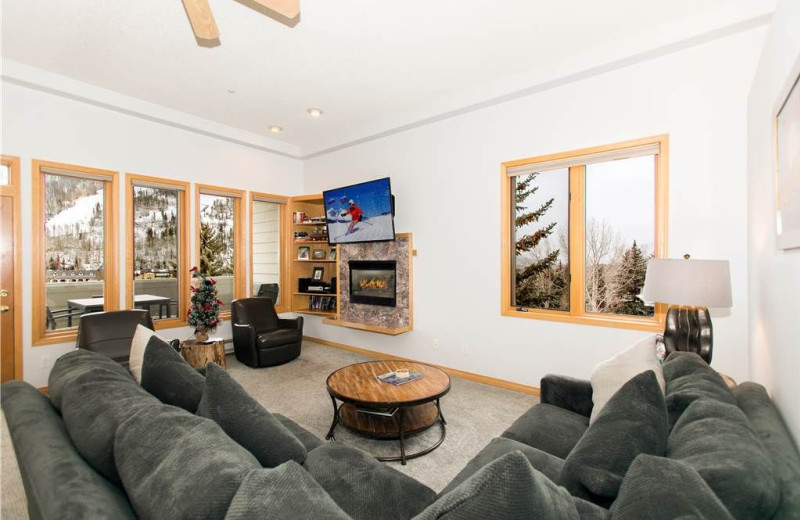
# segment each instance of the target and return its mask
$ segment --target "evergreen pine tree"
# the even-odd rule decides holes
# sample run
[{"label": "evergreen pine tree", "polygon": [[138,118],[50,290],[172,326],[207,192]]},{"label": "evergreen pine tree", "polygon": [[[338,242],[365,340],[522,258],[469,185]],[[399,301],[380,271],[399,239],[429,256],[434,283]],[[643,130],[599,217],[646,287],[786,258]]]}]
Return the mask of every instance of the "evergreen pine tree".
[{"label": "evergreen pine tree", "polygon": [[221,276],[233,273],[227,272],[230,269],[225,269],[225,263],[226,245],[224,241],[224,237],[213,227],[207,223],[201,223],[200,230],[200,272],[209,276]]},{"label": "evergreen pine tree", "polygon": [[[560,250],[556,249],[516,272],[516,305],[520,306],[542,308],[561,308],[566,304],[567,286],[567,278],[566,267],[562,265],[555,266]],[[526,212],[522,203],[530,196],[538,192],[538,186],[530,186],[540,172],[534,172],[523,179],[517,178],[515,189],[515,207],[517,215],[515,219],[515,228],[519,229],[534,222],[538,222],[551,207],[555,199],[551,198],[534,210]],[[552,233],[557,223],[553,222],[528,235],[518,238],[515,244],[516,257],[535,248]]]},{"label": "evergreen pine tree", "polygon": [[653,307],[647,307],[639,297],[645,278],[647,263],[647,258],[634,240],[631,248],[626,251],[623,257],[622,262],[615,278],[616,294],[616,303],[609,309],[612,313],[638,316],[652,316],[654,312]]}]

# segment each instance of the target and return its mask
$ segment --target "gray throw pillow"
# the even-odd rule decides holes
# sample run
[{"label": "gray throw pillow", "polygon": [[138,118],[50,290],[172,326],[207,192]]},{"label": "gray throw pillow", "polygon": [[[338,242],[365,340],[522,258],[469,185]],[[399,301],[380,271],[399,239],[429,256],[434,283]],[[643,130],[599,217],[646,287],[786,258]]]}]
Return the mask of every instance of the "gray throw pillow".
[{"label": "gray throw pillow", "polygon": [[337,442],[330,442],[309,452],[304,467],[309,473],[330,495],[339,506],[355,520],[406,520],[421,511],[436,499],[435,492],[423,484],[385,464],[378,461],[370,454]]},{"label": "gray throw pillow", "polygon": [[[527,459],[521,452],[515,451],[502,456],[475,473],[455,488],[443,495],[435,502],[414,518],[414,520],[479,520],[503,518],[549,520],[580,520],[580,516],[575,501],[564,488],[558,486],[531,466]],[[607,513],[600,512],[595,518],[609,517]]]},{"label": "gray throw pillow", "polygon": [[743,412],[736,406],[705,398],[694,400],[681,416],[669,437],[667,455],[671,459],[682,460],[696,470],[734,517],[741,520],[771,519],[777,508],[781,497],[780,486],[774,465],[755,434]]},{"label": "gray throw pillow", "polygon": [[574,495],[606,507],[615,499],[627,470],[635,458],[642,453],[662,456],[666,449],[668,430],[665,400],[655,374],[649,370],[634,377],[626,383],[612,397],[566,459],[560,475],[560,482]]},{"label": "gray throw pillow", "polygon": [[65,388],[80,375],[101,367],[118,373],[122,376],[130,375],[127,369],[107,356],[85,349],[76,349],[63,355],[56,360],[49,375],[48,386],[48,395],[53,406],[60,412],[62,408],[62,399]]},{"label": "gray throw pillow", "polygon": [[350,520],[349,516],[339,507],[322,487],[299,465],[293,461],[289,461],[273,469],[265,469],[251,470],[235,494],[224,520],[274,520],[297,519],[330,520]]},{"label": "gray throw pillow", "polygon": [[662,367],[666,385],[666,399],[670,428],[674,427],[681,415],[691,403],[700,398],[707,398],[732,405],[736,404],[735,398],[720,375],[706,362],[698,355],[691,352],[675,351],[669,354]]},{"label": "gray throw pillow", "polygon": [[194,414],[203,393],[204,377],[189,365],[178,352],[173,349],[171,345],[157,336],[153,336],[148,343],[144,355],[142,367],[141,386],[164,403],[180,407]]},{"label": "gray throw pillow", "polygon": [[676,519],[715,520],[734,520],[731,515],[719,499],[696,471],[684,462],[650,455],[641,455],[634,461],[624,479],[617,499],[611,507],[612,517],[616,520],[669,520]]},{"label": "gray throw pillow", "polygon": [[250,470],[261,468],[257,460],[248,452],[228,437],[217,424],[210,420],[193,415],[179,408],[156,403],[154,406],[141,410],[120,425],[114,444],[114,457],[125,490],[138,517],[144,520],[156,519],[187,520],[193,519],[222,520],[236,492]]},{"label": "gray throw pillow", "polygon": [[275,417],[246,392],[227,372],[215,363],[208,363],[202,397],[197,409],[197,415],[214,420],[234,440],[255,456],[262,466],[269,468],[278,466],[289,460],[293,460],[301,464],[305,461],[307,452],[302,443]]},{"label": "gray throw pillow", "polygon": [[160,405],[159,401],[142,389],[128,373],[118,371],[105,366],[93,366],[92,370],[80,374],[65,386],[61,400],[64,425],[75,447],[91,466],[109,480],[119,482],[119,476],[114,462],[113,447],[117,427],[133,413],[145,407]]}]

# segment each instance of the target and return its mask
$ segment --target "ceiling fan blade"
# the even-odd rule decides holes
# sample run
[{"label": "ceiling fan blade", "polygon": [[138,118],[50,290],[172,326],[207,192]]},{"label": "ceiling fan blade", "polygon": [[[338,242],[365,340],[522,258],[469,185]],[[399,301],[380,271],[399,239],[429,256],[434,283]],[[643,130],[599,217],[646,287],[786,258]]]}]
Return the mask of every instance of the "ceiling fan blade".
[{"label": "ceiling fan blade", "polygon": [[195,36],[199,44],[206,46],[214,46],[219,45],[219,32],[214,18],[207,0],[182,0],[186,12]]},{"label": "ceiling fan blade", "polygon": [[299,0],[252,0],[257,4],[280,15],[290,19],[296,18],[300,13],[300,4]]}]

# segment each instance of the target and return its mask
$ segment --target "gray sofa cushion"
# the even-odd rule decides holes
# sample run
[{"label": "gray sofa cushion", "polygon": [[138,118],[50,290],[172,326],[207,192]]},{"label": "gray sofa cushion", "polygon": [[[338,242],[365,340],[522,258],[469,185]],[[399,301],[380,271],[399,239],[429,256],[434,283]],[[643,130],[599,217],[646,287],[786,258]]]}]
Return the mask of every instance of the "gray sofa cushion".
[{"label": "gray sofa cushion", "polygon": [[141,386],[164,403],[180,407],[194,414],[203,394],[204,377],[189,365],[169,344],[158,337],[154,335],[148,343],[143,357]]},{"label": "gray sofa cushion", "polygon": [[518,441],[563,459],[567,457],[588,428],[589,417],[548,404],[537,404],[532,407],[516,420],[501,436]]},{"label": "gray sofa cushion", "polygon": [[292,460],[274,469],[260,469],[249,472],[236,493],[225,516],[225,520],[274,520],[297,519],[330,520],[349,520],[350,518],[333,500],[328,494],[303,468]]},{"label": "gray sofa cushion", "polygon": [[371,455],[357,449],[334,442],[323,445],[309,452],[304,467],[310,474],[331,496],[342,509],[356,520],[371,520],[379,518],[383,520],[407,519],[418,513],[435,500],[435,492],[426,486],[388,466],[379,462]]},{"label": "gray sofa cushion", "polygon": [[533,468],[537,470],[553,481],[557,481],[564,463],[562,459],[514,440],[501,437],[492,440],[482,451],[472,458],[456,477],[449,483],[439,495],[443,495],[455,488],[472,475],[488,464],[508,453],[516,451],[521,452],[528,460]]},{"label": "gray sofa cushion", "polygon": [[157,404],[139,411],[120,425],[114,444],[115,460],[126,492],[138,517],[144,520],[153,519],[187,520],[200,518],[212,520],[223,519],[234,496],[249,471],[261,467],[253,456],[227,436],[217,424],[210,420],[193,415],[179,408]]},{"label": "gray sofa cushion", "polygon": [[733,391],[740,409],[745,413],[772,460],[781,486],[781,502],[773,520],[800,520],[800,456],[788,430],[775,404],[769,397],[764,387],[753,382],[746,382],[737,386]]},{"label": "gray sofa cushion", "polygon": [[76,448],[90,465],[110,480],[118,482],[119,476],[115,467],[113,450],[115,434],[118,426],[139,409],[160,404],[157,400],[141,388],[130,375],[103,367],[96,367],[91,370],[77,376],[64,389],[62,401],[62,416],[67,430]]},{"label": "gray sofa cushion", "polygon": [[253,398],[223,369],[215,363],[208,363],[203,394],[197,409],[197,415],[211,419],[221,426],[225,433],[255,456],[261,465],[268,468],[276,467],[288,460],[293,460],[301,464],[305,461],[307,452],[303,444],[276,418]]},{"label": "gray sofa cushion", "polygon": [[733,518],[719,499],[695,470],[684,462],[648,455],[640,455],[632,464],[623,482],[617,499],[611,507],[612,517],[616,520],[666,520],[679,519],[712,520],[733,520]]},{"label": "gray sofa cushion", "polygon": [[292,420],[278,413],[273,413],[273,416],[277,419],[303,444],[307,451],[310,451],[326,443],[325,442]]},{"label": "gray sofa cushion", "polygon": [[653,370],[647,370],[628,381],[613,395],[565,461],[559,481],[574,495],[607,507],[616,497],[623,479],[633,460],[642,453],[662,456],[666,449],[668,430],[665,400]]},{"label": "gray sofa cushion", "polygon": [[665,393],[668,413],[670,420],[670,426],[673,427],[687,407],[698,398],[706,398],[729,404],[736,404],[733,395],[719,374],[704,361],[699,355],[690,352],[674,351],[668,356],[663,365],[663,373],[666,385]]},{"label": "gray sofa cushion", "polygon": [[27,383],[20,381],[12,381],[2,385],[2,405],[15,451],[19,462],[20,472],[28,500],[28,509],[31,518],[56,518],[67,520],[97,519],[102,520],[119,520],[136,518],[124,493],[116,486],[104,478],[87,463],[75,448],[56,410],[42,393]]},{"label": "gray sofa cushion", "polygon": [[62,408],[62,401],[64,389],[77,377],[98,367],[102,367],[126,376],[132,377],[126,368],[106,356],[84,349],[76,349],[61,356],[56,360],[49,375],[48,386],[48,392],[52,405],[60,412]]},{"label": "gray sofa cushion", "polygon": [[772,518],[780,499],[780,486],[776,476],[774,465],[751,428],[745,414],[736,406],[705,398],[694,401],[683,413],[669,436],[667,454],[669,458],[684,461],[697,471],[734,517],[740,520]]},{"label": "gray sofa cushion", "polygon": [[[472,475],[458,486],[442,496],[413,520],[447,519],[452,520],[520,519],[555,520],[577,520],[581,518],[575,501],[564,488],[558,486],[531,466],[526,457],[520,452],[511,452],[490,463]],[[596,511],[594,518],[609,518],[607,511]],[[584,503],[587,508],[602,509]]]}]

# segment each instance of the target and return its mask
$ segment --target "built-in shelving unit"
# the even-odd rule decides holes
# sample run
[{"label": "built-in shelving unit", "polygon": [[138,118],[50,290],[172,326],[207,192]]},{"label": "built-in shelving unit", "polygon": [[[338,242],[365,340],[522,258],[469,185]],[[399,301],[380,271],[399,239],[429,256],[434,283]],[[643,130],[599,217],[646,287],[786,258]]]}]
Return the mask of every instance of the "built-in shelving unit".
[{"label": "built-in shelving unit", "polygon": [[[291,294],[290,310],[297,313],[329,317],[337,316],[338,300],[338,287],[333,287],[333,293],[300,292],[298,281],[302,278],[312,278],[315,267],[323,268],[322,281],[330,284],[338,271],[338,263],[339,253],[338,246],[330,246],[327,240],[324,207],[322,195],[310,195],[291,198],[290,202],[291,228],[291,239],[289,255],[292,260],[291,264],[290,281],[292,285],[287,293]],[[308,258],[300,258],[301,248],[308,248]],[[325,257],[314,259],[314,251],[323,251]],[[305,214],[306,221],[298,221],[295,216],[300,213]],[[330,249],[336,249],[336,259],[330,259]],[[298,239],[298,233],[305,233],[310,239]],[[324,310],[313,308],[321,304],[331,307]]]}]

